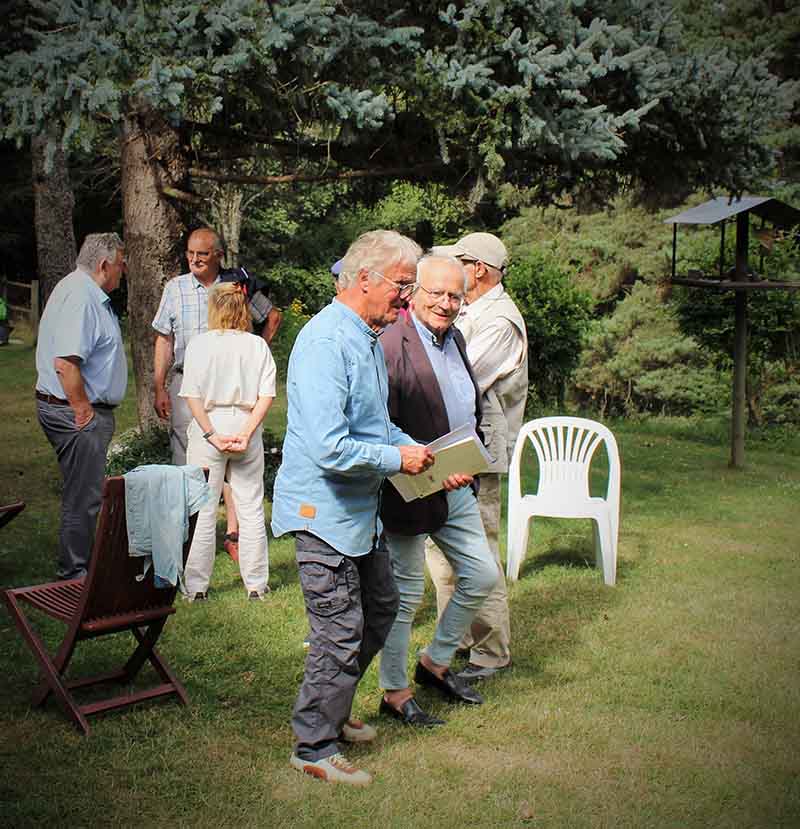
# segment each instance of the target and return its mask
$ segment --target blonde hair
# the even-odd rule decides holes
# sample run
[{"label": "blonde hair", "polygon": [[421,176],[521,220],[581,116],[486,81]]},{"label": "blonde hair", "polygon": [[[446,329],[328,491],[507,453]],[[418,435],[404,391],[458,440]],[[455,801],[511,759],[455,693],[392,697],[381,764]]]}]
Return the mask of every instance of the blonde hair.
[{"label": "blonde hair", "polygon": [[235,283],[221,283],[214,286],[209,292],[208,323],[209,330],[220,329],[226,330],[231,329],[251,332],[251,319],[247,304],[247,299],[240,285]]}]

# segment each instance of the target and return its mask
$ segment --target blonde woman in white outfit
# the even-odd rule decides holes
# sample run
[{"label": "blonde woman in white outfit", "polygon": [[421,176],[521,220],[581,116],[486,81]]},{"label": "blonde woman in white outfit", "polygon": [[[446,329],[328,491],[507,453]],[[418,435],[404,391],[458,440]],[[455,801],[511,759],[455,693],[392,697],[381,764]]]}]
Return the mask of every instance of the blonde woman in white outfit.
[{"label": "blonde woman in white outfit", "polygon": [[217,284],[209,294],[208,331],[194,337],[187,346],[180,397],[185,398],[193,416],[188,432],[187,463],[208,468],[211,497],[199,513],[193,541],[185,570],[185,597],[191,601],[206,599],[216,551],[216,513],[227,466],[239,521],[239,568],[249,598],[262,601],[268,591],[268,556],[264,509],[262,422],[275,396],[276,368],[270,351],[263,339],[252,334],[245,289],[241,283],[228,282]]}]

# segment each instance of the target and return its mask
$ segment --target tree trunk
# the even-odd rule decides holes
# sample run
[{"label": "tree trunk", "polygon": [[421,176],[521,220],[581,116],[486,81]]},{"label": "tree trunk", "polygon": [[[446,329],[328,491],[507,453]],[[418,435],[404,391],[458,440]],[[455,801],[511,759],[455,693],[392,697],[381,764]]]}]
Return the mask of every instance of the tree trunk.
[{"label": "tree trunk", "polygon": [[243,188],[239,185],[229,183],[215,184],[212,190],[212,200],[211,211],[213,219],[212,225],[222,238],[226,252],[226,266],[232,268],[239,267],[239,246],[241,231],[244,193]]},{"label": "tree trunk", "polygon": [[153,409],[153,375],[154,333],[151,324],[156,312],[165,282],[179,273],[186,225],[178,207],[163,194],[163,187],[184,187],[187,171],[187,164],[177,135],[163,119],[153,113],[147,112],[126,118],[123,129],[121,156],[121,172],[126,254],[128,265],[128,326],[136,385],[138,419],[141,427],[146,428],[158,422]]},{"label": "tree trunk", "polygon": [[46,170],[47,135],[33,137],[31,150],[32,160],[32,173],[35,203],[35,227],[38,267],[42,309],[57,282],[74,269],[77,255],[73,221],[74,199],[69,179],[67,163],[61,146],[57,145],[50,170]]}]

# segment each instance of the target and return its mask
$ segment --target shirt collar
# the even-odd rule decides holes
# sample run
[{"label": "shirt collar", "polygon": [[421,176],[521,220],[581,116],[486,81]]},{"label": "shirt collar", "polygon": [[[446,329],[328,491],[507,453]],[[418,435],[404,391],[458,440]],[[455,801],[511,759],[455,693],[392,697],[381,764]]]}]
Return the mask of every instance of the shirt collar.
[{"label": "shirt collar", "polygon": [[504,293],[504,290],[502,282],[500,282],[474,301],[465,305],[462,314],[469,315],[472,309],[479,308],[484,304],[488,302],[495,301],[501,298]]},{"label": "shirt collar", "polygon": [[191,278],[193,286],[197,289],[201,288],[205,290],[218,283],[221,281],[221,274],[218,274],[214,281],[207,286],[200,282],[194,274],[190,270],[189,275]]},{"label": "shirt collar", "polygon": [[338,313],[348,320],[362,333],[370,337],[372,341],[376,341],[381,332],[375,332],[354,310],[344,303],[335,298],[331,304]]},{"label": "shirt collar", "polygon": [[106,303],[110,303],[110,296],[100,287],[87,270],[80,266],[76,266],[76,271],[80,273],[87,281],[88,285],[88,289],[95,297],[99,302]]},{"label": "shirt collar", "polygon": [[445,346],[452,335],[452,325],[446,330],[441,340],[420,321],[412,310],[411,315],[420,337],[424,341],[428,341],[437,348],[444,350]]}]

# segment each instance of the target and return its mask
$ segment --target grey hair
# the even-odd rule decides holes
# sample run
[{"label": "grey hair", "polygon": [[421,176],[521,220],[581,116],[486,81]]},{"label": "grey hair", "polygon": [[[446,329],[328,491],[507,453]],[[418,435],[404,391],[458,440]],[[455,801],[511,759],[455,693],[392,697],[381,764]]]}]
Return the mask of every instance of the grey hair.
[{"label": "grey hair", "polygon": [[197,234],[203,234],[210,235],[213,240],[212,245],[214,250],[222,251],[224,254],[224,247],[220,236],[211,226],[202,226],[197,228],[191,232],[188,238],[190,239]]},{"label": "grey hair", "polygon": [[92,275],[103,260],[113,261],[116,257],[117,251],[124,249],[124,243],[117,233],[110,232],[102,233],[88,234],[85,238],[75,263]]},{"label": "grey hair", "polygon": [[422,276],[423,271],[427,269],[429,263],[437,261],[443,262],[457,266],[458,270],[463,274],[464,288],[465,293],[467,289],[467,273],[463,266],[462,262],[453,256],[433,253],[429,253],[422,257],[417,264],[417,272],[416,281],[417,285],[421,284]]},{"label": "grey hair", "polygon": [[[411,239],[395,231],[387,230],[376,230],[362,234],[350,245],[344,258],[338,280],[339,286],[344,290],[354,284],[361,269],[381,271],[402,264],[414,268],[423,251],[418,244]],[[378,277],[372,281],[379,281]]]}]

